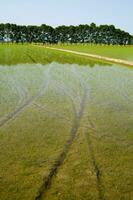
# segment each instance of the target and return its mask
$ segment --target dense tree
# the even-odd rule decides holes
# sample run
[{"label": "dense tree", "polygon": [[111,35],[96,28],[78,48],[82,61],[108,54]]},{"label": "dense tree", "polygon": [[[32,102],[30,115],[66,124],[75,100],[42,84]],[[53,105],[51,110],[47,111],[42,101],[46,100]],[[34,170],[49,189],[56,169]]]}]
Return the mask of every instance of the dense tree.
[{"label": "dense tree", "polygon": [[127,45],[133,44],[133,36],[132,36],[128,33],[119,29],[116,29],[115,26],[111,25],[104,25],[96,26],[96,24],[92,23],[90,25],[68,26],[60,26],[56,28],[54,28],[50,26],[44,24],[40,26],[22,26],[6,23],[8,24],[0,24],[0,42],[8,42],[17,43],[21,42],[22,43],[26,42],[30,43],[34,42],[35,43],[87,43],[115,45],[114,44],[124,45],[129,44]]}]

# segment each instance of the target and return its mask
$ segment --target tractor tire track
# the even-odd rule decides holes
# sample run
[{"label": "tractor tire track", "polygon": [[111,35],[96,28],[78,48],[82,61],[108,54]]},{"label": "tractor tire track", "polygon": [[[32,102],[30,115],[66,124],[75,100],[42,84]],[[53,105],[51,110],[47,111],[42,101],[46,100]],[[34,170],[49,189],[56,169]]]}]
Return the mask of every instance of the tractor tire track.
[{"label": "tractor tire track", "polygon": [[29,99],[22,105],[14,111],[10,113],[9,114],[9,115],[2,120],[1,122],[0,120],[0,127],[1,127],[7,123],[11,120],[15,118],[17,115],[23,111],[25,107],[30,106],[28,105],[32,104],[32,102],[39,96],[34,96]]},{"label": "tractor tire track", "polygon": [[73,110],[73,114],[76,118],[77,114],[77,111],[75,103],[72,96],[68,90],[67,92],[67,89],[62,85],[56,85],[56,90],[59,91],[57,90],[63,91],[61,92],[65,94],[63,95],[66,95],[68,97],[71,104],[72,110]]},{"label": "tractor tire track", "polygon": [[[104,200],[103,190],[103,186],[101,182],[101,172],[97,164],[94,154],[93,146],[91,141],[90,139],[90,135],[86,133],[88,132],[84,131],[85,141],[87,145],[88,149],[88,153],[91,160],[92,166],[95,173],[96,179],[96,183],[98,194],[99,200]],[[83,92],[87,94],[87,87],[87,83],[90,78],[90,77],[85,80],[84,81],[82,77],[78,75],[76,70],[73,71],[78,78],[79,76],[80,81],[82,85],[83,90],[86,91],[86,92]],[[88,118],[88,120],[90,127],[91,130],[96,132],[96,129],[94,124],[93,121],[92,121],[90,116],[86,117]]]},{"label": "tractor tire track", "polygon": [[91,160],[92,165],[96,178],[96,183],[98,194],[99,200],[105,200],[103,190],[103,185],[101,179],[101,174],[102,176],[101,171],[102,170],[100,170],[95,158],[94,153],[93,146],[89,135],[86,131],[84,134],[85,138],[85,141],[87,145],[88,149],[88,153]]},{"label": "tractor tire track", "polygon": [[27,107],[31,105],[40,95],[39,94],[40,92],[34,96],[31,97],[23,104],[14,111],[10,113],[9,114],[9,115],[2,120],[0,122],[0,127],[1,127],[7,123],[11,120],[13,119],[19,114]]},{"label": "tractor tire track", "polygon": [[26,53],[26,55],[32,62],[36,64],[37,63],[35,59],[28,53]]},{"label": "tractor tire track", "polygon": [[13,78],[12,82],[10,82],[11,84],[11,88],[13,92],[16,96],[16,100],[17,106],[16,107],[22,104],[23,102],[24,104],[24,100],[26,99],[27,96],[28,98],[28,90],[27,92],[26,88],[22,87],[22,86],[17,80],[17,83],[14,76],[14,80]]},{"label": "tractor tire track", "polygon": [[[10,112],[7,116],[2,118],[0,121],[0,127],[1,127],[7,123],[9,123],[7,122],[13,119],[22,111],[23,111],[24,108],[31,104],[38,95],[33,96],[28,99],[24,102],[24,96],[23,99],[20,95],[20,93],[18,89],[18,85],[17,87],[14,81],[14,78],[12,81],[12,91],[13,89],[15,94],[16,93],[18,94],[17,99],[17,105],[15,109],[15,111]],[[37,62],[28,54],[25,55],[27,56],[35,63]],[[26,98],[26,95],[27,91],[26,91],[25,96]],[[24,90],[23,91],[24,93]]]},{"label": "tractor tire track", "polygon": [[[52,182],[53,177],[57,174],[59,169],[62,165],[70,149],[77,134],[78,129],[80,125],[80,122],[82,118],[84,111],[86,103],[86,99],[87,95],[86,89],[83,94],[82,99],[80,106],[79,111],[77,115],[76,116],[74,112],[73,124],[70,131],[70,135],[64,146],[63,150],[62,151],[56,160],[51,168],[49,173],[47,177],[44,177],[44,179],[35,199],[36,200],[41,200],[45,198],[46,193],[50,187]],[[71,99],[70,100],[71,102]],[[72,106],[73,108],[73,105]]]},{"label": "tractor tire track", "polygon": [[[98,193],[98,196],[99,200],[105,200],[104,198],[103,189],[103,185],[101,181],[101,170],[100,170],[95,157],[92,143],[90,138],[90,134],[85,131],[84,130],[84,134],[86,145],[87,143],[88,152],[92,165],[93,169],[95,173],[96,180],[96,184]],[[93,130],[91,131],[96,132],[96,129],[94,124],[93,121],[92,121],[90,116],[86,117],[88,118],[88,121],[90,126],[90,130]]]},{"label": "tractor tire track", "polygon": [[[0,127],[1,127],[8,123],[8,122],[16,117],[17,117],[17,115],[21,113],[25,108],[29,106],[39,97],[43,94],[44,94],[47,89],[49,84],[49,80],[46,80],[39,89],[36,94],[37,95],[32,96],[25,101],[26,102],[22,104],[22,105],[15,109],[16,110],[10,113],[4,118],[0,121]],[[49,67],[46,71],[45,73],[46,77],[46,79],[48,75],[51,68]]]}]

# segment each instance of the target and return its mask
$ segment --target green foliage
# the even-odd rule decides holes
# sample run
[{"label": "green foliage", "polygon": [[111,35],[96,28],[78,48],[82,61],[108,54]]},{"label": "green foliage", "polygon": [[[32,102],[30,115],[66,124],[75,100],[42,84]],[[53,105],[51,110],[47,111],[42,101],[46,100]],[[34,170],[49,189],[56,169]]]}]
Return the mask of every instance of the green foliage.
[{"label": "green foliage", "polygon": [[50,26],[44,24],[40,26],[23,26],[7,23],[9,24],[0,24],[0,42],[14,42],[18,43],[19,42],[23,43],[25,42],[32,43],[30,42],[41,43],[83,43],[104,44],[118,44],[122,45],[133,44],[133,36],[132,36],[128,33],[119,29],[117,29],[112,25],[104,25],[96,26],[93,22],[89,25],[69,26],[60,26],[56,28],[54,28]]}]

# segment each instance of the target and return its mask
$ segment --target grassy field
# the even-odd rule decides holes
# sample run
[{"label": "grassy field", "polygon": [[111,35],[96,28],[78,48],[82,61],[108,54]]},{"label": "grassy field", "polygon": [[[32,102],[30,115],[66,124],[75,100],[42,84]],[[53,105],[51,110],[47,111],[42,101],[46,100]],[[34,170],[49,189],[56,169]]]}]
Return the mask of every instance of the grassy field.
[{"label": "grassy field", "polygon": [[103,56],[107,56],[108,57],[122,59],[126,60],[133,61],[133,46],[121,46],[115,45],[111,46],[105,45],[98,45],[82,44],[75,44],[71,45],[67,44],[63,45],[64,44],[60,45],[52,45],[53,47],[66,49],[71,50],[87,53],[95,54]]},{"label": "grassy field", "polygon": [[0,167],[0,199],[5,200],[101,200],[133,200],[133,134],[133,69],[118,65],[104,63],[89,59],[85,57],[72,55],[64,52],[62,53],[47,49],[29,45],[0,45],[0,158],[1,162]]},{"label": "grassy field", "polygon": [[57,62],[63,64],[67,63],[70,64],[88,65],[93,67],[96,64],[102,65],[106,65],[107,63],[100,62],[92,59],[88,59],[88,57],[82,56],[72,55],[69,53],[59,52],[54,50],[50,50],[36,46],[30,45],[22,45],[2,44],[4,45],[0,45],[0,64],[3,65],[12,65],[30,63],[30,64],[34,63],[49,64],[47,63]]}]

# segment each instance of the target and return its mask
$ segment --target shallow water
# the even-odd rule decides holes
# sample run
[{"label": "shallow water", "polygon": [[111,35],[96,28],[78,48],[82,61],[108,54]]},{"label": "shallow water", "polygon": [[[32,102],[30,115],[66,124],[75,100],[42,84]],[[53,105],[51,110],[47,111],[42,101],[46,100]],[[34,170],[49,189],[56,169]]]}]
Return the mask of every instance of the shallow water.
[{"label": "shallow water", "polygon": [[[46,65],[38,64],[20,64],[12,66],[0,66],[0,129],[1,139],[0,143],[2,155],[1,160],[7,155],[4,146],[7,145],[10,151],[10,157],[5,161],[0,170],[2,174],[2,183],[3,187],[11,187],[8,192],[10,197],[16,198],[16,194],[11,185],[12,181],[7,179],[7,176],[17,173],[16,177],[19,177],[22,172],[17,168],[18,172],[13,171],[14,168],[9,168],[10,164],[14,159],[15,166],[18,162],[18,158],[21,157],[20,162],[21,166],[27,166],[27,162],[31,162],[38,151],[38,144],[44,141],[43,148],[50,149],[46,155],[41,155],[42,149],[40,155],[40,160],[44,156],[52,160],[54,159],[54,153],[59,151],[63,146],[72,126],[80,133],[90,131],[91,136],[95,138],[97,142],[92,140],[96,149],[96,154],[97,162],[100,163],[101,168],[106,169],[106,177],[110,166],[114,175],[107,175],[112,178],[111,182],[105,188],[110,189],[115,181],[115,176],[119,175],[115,171],[116,167],[120,167],[126,158],[125,164],[127,169],[131,160],[127,161],[132,152],[133,114],[133,71],[131,68],[114,65],[110,66],[100,66],[96,64],[93,68],[85,65],[81,66],[74,64],[61,64],[54,62]],[[19,193],[26,195],[24,199],[32,199],[25,189],[20,190],[21,186],[18,178],[13,184],[17,184],[18,190],[17,198],[20,199]],[[110,154],[112,162],[106,157],[109,152],[114,150],[114,144],[117,149],[116,155],[118,160],[120,155],[125,155],[124,149],[126,149],[126,157],[122,156],[119,165],[116,161],[115,155]],[[132,172],[119,179],[126,178],[131,185],[131,179]],[[24,143],[29,145],[22,147],[23,143],[20,143],[20,138]],[[32,154],[23,153],[23,148]],[[38,139],[46,135],[45,140]],[[119,185],[121,191],[124,186]],[[24,189],[26,183],[23,181]],[[44,166],[49,165],[49,161]],[[4,198],[4,188],[2,192]],[[37,146],[34,153],[33,149]],[[3,172],[4,167],[7,170]],[[34,163],[37,159],[35,157]],[[58,145],[58,140],[60,141]],[[27,168],[25,169],[32,170]]]},{"label": "shallow water", "polygon": [[112,126],[116,121],[118,122],[117,126],[121,126],[122,131],[132,127],[133,107],[133,70],[130,68],[113,65],[108,67],[96,65],[92,68],[88,66],[80,66],[76,64],[59,64],[55,62],[46,65],[36,64],[24,64],[12,66],[0,66],[0,89],[1,93],[0,98],[0,122],[2,126],[13,118],[15,118],[28,107],[29,107],[37,103],[40,108],[44,106],[49,108],[51,112],[68,117],[78,114],[84,94],[86,93],[84,116],[90,116],[99,122],[102,117],[102,121],[106,120],[105,127]]},{"label": "shallow water", "polygon": [[[94,69],[88,66],[80,66],[76,64],[59,64],[54,62],[46,65],[36,64],[26,64],[11,66],[0,66],[0,87],[1,94],[0,96],[1,110],[0,114],[2,118],[6,113],[6,109],[13,106],[19,106],[29,98],[37,94],[44,86],[48,84],[46,91],[48,94],[48,91],[53,91],[50,94],[50,98],[61,98],[62,95],[70,97],[71,99],[78,108],[82,95],[84,88],[88,88],[87,89],[88,98],[87,96],[88,106],[92,104],[101,107],[108,109],[116,109],[116,113],[119,107],[126,110],[126,108],[132,112],[133,96],[133,71],[131,68],[118,66],[114,65],[108,67],[95,65]],[[44,97],[43,90],[40,96]],[[3,104],[6,108],[4,110]],[[51,96],[54,92],[53,97]]]}]

